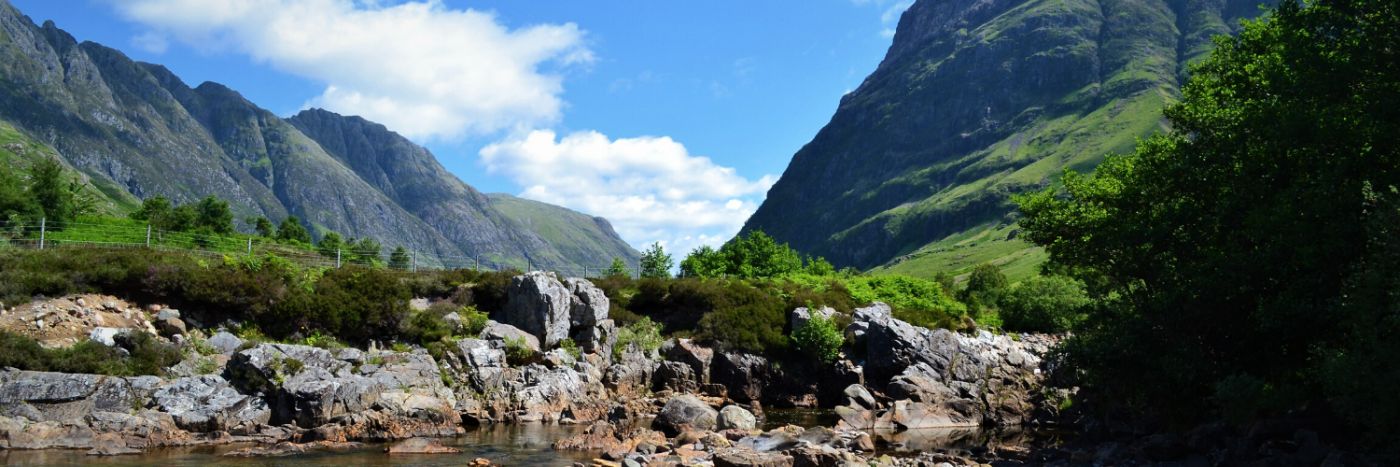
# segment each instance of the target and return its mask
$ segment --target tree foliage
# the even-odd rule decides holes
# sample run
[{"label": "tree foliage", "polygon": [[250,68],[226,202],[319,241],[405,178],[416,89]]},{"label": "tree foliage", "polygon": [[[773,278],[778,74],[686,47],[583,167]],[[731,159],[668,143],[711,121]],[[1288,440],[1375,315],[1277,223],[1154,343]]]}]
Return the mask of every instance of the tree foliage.
[{"label": "tree foliage", "polygon": [[708,246],[701,246],[692,251],[681,263],[681,275],[685,277],[733,277],[746,279],[779,277],[800,272],[817,275],[835,275],[835,268],[823,258],[807,256],[805,267],[803,257],[785,243],[780,243],[760,230],[738,236],[716,250]]},{"label": "tree foliage", "polygon": [[300,219],[295,216],[288,216],[279,225],[277,231],[277,239],[283,241],[305,244],[312,244],[312,239],[311,234],[302,224]]},{"label": "tree foliage", "polygon": [[651,245],[647,250],[643,252],[640,263],[641,277],[652,278],[667,278],[671,277],[671,269],[674,263],[671,255],[667,253],[659,242]]},{"label": "tree foliage", "polygon": [[609,267],[603,272],[603,277],[610,278],[624,278],[629,276],[627,264],[620,258],[614,257]]},{"label": "tree foliage", "polygon": [[[1221,395],[1245,388],[1265,388],[1289,407],[1346,406],[1356,395],[1329,391],[1328,363],[1380,371],[1393,382],[1397,365],[1395,346],[1374,340],[1378,329],[1397,330],[1387,242],[1378,241],[1378,220],[1393,216],[1391,198],[1400,185],[1400,44],[1400,5],[1386,0],[1340,0],[1302,5],[1287,0],[1265,19],[1248,22],[1237,38],[1219,38],[1212,56],[1194,68],[1181,100],[1164,111],[1174,131],[1147,139],[1130,155],[1110,157],[1090,175],[1064,174],[1062,194],[1049,190],[1019,198],[1028,239],[1047,248],[1053,265],[1085,281],[1092,299],[1085,321],[1068,344],[1068,361],[1079,369],[1085,384],[1137,409],[1173,418],[1205,413],[1204,401],[1237,399]],[[1396,413],[1394,398],[1368,399],[1373,413]]]},{"label": "tree foliage", "polygon": [[1089,303],[1089,298],[1085,292],[1083,283],[1071,278],[1055,275],[1037,275],[1013,286],[1003,295],[999,302],[998,312],[1006,330],[1028,332],[1067,332],[1081,319],[1083,307]]},{"label": "tree foliage", "polygon": [[405,270],[411,268],[412,259],[406,249],[402,246],[399,246],[394,249],[390,255],[388,266],[395,269]]},{"label": "tree foliage", "polygon": [[809,319],[805,325],[793,331],[791,337],[795,348],[813,360],[820,363],[829,363],[835,361],[840,355],[840,349],[844,342],[843,334],[832,319],[816,314]]}]

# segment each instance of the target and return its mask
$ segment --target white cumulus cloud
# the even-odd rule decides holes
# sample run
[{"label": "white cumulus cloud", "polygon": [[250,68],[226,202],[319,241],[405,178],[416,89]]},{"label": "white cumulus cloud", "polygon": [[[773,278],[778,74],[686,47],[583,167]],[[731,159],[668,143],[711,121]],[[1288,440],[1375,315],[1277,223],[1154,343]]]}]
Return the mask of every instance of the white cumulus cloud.
[{"label": "white cumulus cloud", "polygon": [[113,0],[112,5],[123,15],[152,29],[134,40],[156,46],[154,39],[168,37],[205,50],[234,50],[279,69],[326,85],[323,93],[306,103],[341,113],[364,116],[413,138],[448,138],[546,126],[561,119],[563,74],[568,66],[591,63],[594,57],[584,42],[584,32],[574,24],[544,24],[510,29],[489,12],[449,8],[439,0],[412,1],[383,7],[375,0]]},{"label": "white cumulus cloud", "polygon": [[626,241],[639,247],[659,240],[678,259],[700,244],[718,245],[732,237],[756,208],[775,179],[771,174],[752,181],[736,173],[735,169],[718,165],[708,158],[690,154],[684,145],[668,137],[611,138],[594,131],[575,132],[562,137],[549,130],[537,130],[489,145],[479,152],[489,172],[504,174],[522,187],[521,196],[607,217]]}]

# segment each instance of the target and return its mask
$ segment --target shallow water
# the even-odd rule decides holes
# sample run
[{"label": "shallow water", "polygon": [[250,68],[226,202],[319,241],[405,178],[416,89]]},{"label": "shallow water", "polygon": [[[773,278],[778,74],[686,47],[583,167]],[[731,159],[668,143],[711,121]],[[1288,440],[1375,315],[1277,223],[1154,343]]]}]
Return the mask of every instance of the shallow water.
[{"label": "shallow water", "polygon": [[237,445],[161,449],[137,455],[109,457],[85,456],[85,450],[0,451],[0,461],[7,465],[27,465],[50,466],[63,465],[140,466],[326,466],[343,467],[369,465],[460,466],[478,457],[487,458],[498,464],[510,466],[533,466],[566,465],[596,457],[591,453],[555,451],[550,447],[554,441],[580,432],[583,427],[538,425],[493,426],[471,429],[463,436],[442,439],[443,444],[462,449],[462,454],[410,455],[389,455],[383,452],[385,444],[367,444],[359,449],[318,452],[286,457],[242,458],[225,457],[221,454],[247,446]]}]

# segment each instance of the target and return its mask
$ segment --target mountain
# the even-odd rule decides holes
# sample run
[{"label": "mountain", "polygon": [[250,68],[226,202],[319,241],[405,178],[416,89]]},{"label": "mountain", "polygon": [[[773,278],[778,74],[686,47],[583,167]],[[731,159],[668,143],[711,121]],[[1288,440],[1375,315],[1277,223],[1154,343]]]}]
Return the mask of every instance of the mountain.
[{"label": "mountain", "polygon": [[801,251],[826,257],[837,265],[923,275],[944,271],[961,272],[985,260],[1004,265],[1018,274],[1028,274],[1045,254],[1018,239],[1009,195],[1050,185],[1065,167],[1088,171],[1108,154],[1131,151],[1137,138],[1166,129],[1160,109],[1178,96],[1190,63],[1204,57],[1212,47],[1211,36],[1235,32],[1240,19],[1259,15],[1258,0],[918,0],[903,13],[883,63],[855,90],[843,97],[831,121],[799,151],[743,230],[760,229]]},{"label": "mountain", "polygon": [[[353,237],[374,237],[388,247],[403,246],[432,258],[535,265],[550,268],[605,267],[615,256],[634,262],[640,255],[609,229],[600,229],[602,244],[582,249],[571,236],[558,245],[520,219],[512,219],[491,200],[448,173],[427,150],[373,122],[312,109],[286,120],[252,103],[224,85],[207,82],[191,88],[163,66],[132,61],[119,51],[91,42],[79,42],[49,21],[38,27],[5,0],[0,0],[0,122],[50,149],[113,199],[134,200],[160,195],[184,204],[212,194],[229,201],[238,218],[261,215],[276,221],[293,214],[303,219],[317,236],[332,230]],[[597,220],[571,211],[559,222],[582,222],[574,229],[599,229]]]}]

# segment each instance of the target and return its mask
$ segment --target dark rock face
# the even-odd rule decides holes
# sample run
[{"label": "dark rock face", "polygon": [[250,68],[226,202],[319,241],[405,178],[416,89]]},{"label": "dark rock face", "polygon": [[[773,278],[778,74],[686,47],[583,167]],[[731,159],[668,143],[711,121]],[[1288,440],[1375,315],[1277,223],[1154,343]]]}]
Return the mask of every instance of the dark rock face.
[{"label": "dark rock face", "polygon": [[[91,42],[80,43],[50,22],[38,27],[6,1],[0,4],[0,84],[0,118],[27,134],[54,147],[63,159],[92,179],[92,184],[125,197],[145,198],[160,195],[182,204],[213,194],[229,201],[236,217],[265,216],[276,222],[295,214],[311,225],[355,237],[373,237],[389,247],[401,245],[421,253],[424,266],[438,257],[501,258],[553,268],[603,267],[615,256],[634,263],[640,255],[619,238],[607,222],[555,206],[526,201],[497,203],[449,174],[427,150],[372,122],[311,109],[286,121],[246,100],[237,92],[212,82],[192,88],[163,66],[132,61],[119,51]],[[537,228],[525,217],[535,215],[551,219],[551,228]]]},{"label": "dark rock face", "polygon": [[880,66],[854,91],[844,96],[830,121],[796,155],[743,230],[761,230],[801,251],[826,257],[838,266],[866,268],[887,263],[913,245],[925,245],[955,233],[999,221],[1012,210],[1005,201],[1011,193],[1036,188],[1065,167],[1080,169],[1096,164],[1105,154],[1130,151],[1135,137],[1160,130],[1161,105],[1179,91],[1187,65],[1210,51],[1209,36],[1233,32],[1241,18],[1259,14],[1256,0],[1201,2],[1165,0],[1071,0],[1052,7],[1025,0],[918,0],[902,15],[892,44]]},{"label": "dark rock face", "polygon": [[263,399],[240,394],[222,377],[209,375],[183,378],[171,382],[156,390],[153,399],[156,408],[171,415],[179,428],[193,432],[205,432],[228,431],[237,427],[264,424],[270,420],[271,412]]}]

